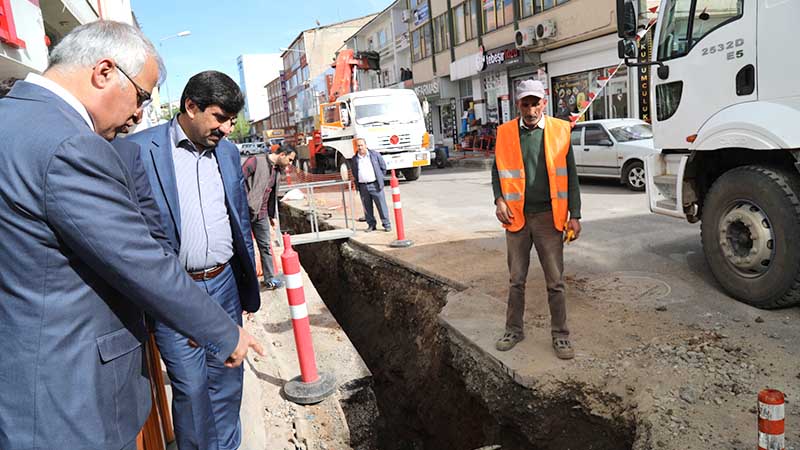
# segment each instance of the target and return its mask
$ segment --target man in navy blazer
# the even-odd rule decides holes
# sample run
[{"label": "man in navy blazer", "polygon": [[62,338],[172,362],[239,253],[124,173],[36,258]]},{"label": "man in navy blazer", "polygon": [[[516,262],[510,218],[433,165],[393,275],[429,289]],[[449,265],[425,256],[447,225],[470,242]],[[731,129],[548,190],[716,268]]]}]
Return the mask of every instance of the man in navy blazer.
[{"label": "man in navy blazer", "polygon": [[386,171],[386,165],[381,155],[373,150],[369,150],[364,139],[357,139],[358,150],[352,159],[354,181],[358,187],[368,226],[366,232],[375,231],[377,222],[374,215],[373,203],[377,206],[378,212],[381,219],[384,231],[388,232],[392,230],[384,193],[384,175]]},{"label": "man in navy blazer", "polygon": [[0,449],[56,449],[128,450],[135,448],[135,439],[150,410],[150,388],[142,350],[146,337],[144,312],[177,328],[230,367],[240,367],[249,346],[261,352],[259,344],[189,278],[175,256],[166,252],[151,236],[137,202],[133,179],[117,151],[108,143],[125,123],[138,114],[159,79],[161,62],[153,45],[135,27],[111,21],[98,21],[75,28],[51,51],[50,66],[43,76],[31,74],[0,101],[0,215],[0,354]]},{"label": "man in navy blazer", "polygon": [[[247,197],[236,146],[224,138],[229,134],[244,103],[243,95],[234,81],[220,71],[205,71],[190,78],[182,95],[180,113],[168,123],[139,132],[127,138],[140,146],[142,159],[160,211],[161,224],[173,249],[198,286],[207,291],[237,323],[241,324],[243,311],[256,312],[260,305],[260,295],[254,260]],[[242,393],[243,371],[226,369],[203,349],[192,346],[182,334],[167,323],[156,321],[155,335],[173,387],[173,412],[176,436],[180,449],[223,450],[237,449],[241,441],[239,413]]]}]

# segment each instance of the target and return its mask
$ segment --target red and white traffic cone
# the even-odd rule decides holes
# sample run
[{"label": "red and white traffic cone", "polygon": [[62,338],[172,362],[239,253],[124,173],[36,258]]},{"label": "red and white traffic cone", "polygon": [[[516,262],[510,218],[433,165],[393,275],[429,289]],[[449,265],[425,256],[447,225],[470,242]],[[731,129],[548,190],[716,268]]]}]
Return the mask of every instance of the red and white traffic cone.
[{"label": "red and white traffic cone", "polygon": [[784,419],[785,415],[784,404],[784,395],[781,391],[770,389],[766,389],[759,392],[758,397],[758,450],[785,450],[784,427]]},{"label": "red and white traffic cone", "polygon": [[390,185],[392,189],[392,196],[395,219],[395,224],[397,231],[397,240],[391,242],[389,247],[397,247],[401,248],[413,246],[413,241],[405,239],[403,216],[402,213],[402,206],[400,196],[399,182],[394,169],[391,169],[391,178]]},{"label": "red and white traffic cone", "polygon": [[286,383],[283,388],[286,399],[298,404],[312,404],[320,402],[334,391],[336,383],[333,375],[326,373],[318,373],[314,353],[307,308],[305,300],[299,257],[291,246],[291,239],[289,234],[283,234],[284,251],[281,258],[286,280],[286,291],[290,308],[293,328],[301,375]]}]

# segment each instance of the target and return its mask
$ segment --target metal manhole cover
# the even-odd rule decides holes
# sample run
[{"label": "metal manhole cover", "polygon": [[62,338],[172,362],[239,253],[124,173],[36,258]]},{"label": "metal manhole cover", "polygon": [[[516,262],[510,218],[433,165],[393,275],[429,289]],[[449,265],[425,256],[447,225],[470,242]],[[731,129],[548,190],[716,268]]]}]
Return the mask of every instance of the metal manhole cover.
[{"label": "metal manhole cover", "polygon": [[660,299],[668,296],[671,292],[671,287],[664,281],[647,276],[633,275],[606,275],[586,282],[582,289],[586,294],[595,299],[615,303],[639,303],[655,303]]}]

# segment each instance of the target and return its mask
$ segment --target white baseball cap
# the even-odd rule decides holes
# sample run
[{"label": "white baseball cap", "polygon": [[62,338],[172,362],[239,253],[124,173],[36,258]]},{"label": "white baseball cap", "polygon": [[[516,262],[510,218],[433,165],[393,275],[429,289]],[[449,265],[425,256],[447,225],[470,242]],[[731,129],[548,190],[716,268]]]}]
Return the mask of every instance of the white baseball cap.
[{"label": "white baseball cap", "polygon": [[544,86],[542,82],[537,80],[523,80],[518,86],[516,99],[520,100],[528,96],[534,96],[540,98],[545,98],[545,90]]}]

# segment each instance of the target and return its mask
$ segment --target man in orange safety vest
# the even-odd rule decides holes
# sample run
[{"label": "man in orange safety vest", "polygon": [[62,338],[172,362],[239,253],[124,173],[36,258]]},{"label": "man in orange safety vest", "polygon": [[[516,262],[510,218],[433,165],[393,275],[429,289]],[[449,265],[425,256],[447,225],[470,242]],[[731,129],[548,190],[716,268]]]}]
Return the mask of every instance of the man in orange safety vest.
[{"label": "man in orange safety vest", "polygon": [[516,97],[519,117],[498,127],[497,131],[495,163],[492,170],[492,180],[497,218],[506,230],[507,256],[510,278],[505,335],[497,341],[496,348],[501,351],[508,351],[524,338],[523,319],[525,307],[525,287],[532,245],[535,248],[545,276],[551,320],[552,344],[557,357],[570,360],[574,355],[567,325],[565,291],[563,276],[563,245],[565,241],[577,239],[581,232],[580,217],[580,194],[576,167],[570,141],[571,123],[543,115],[547,103],[543,84],[536,80],[525,80],[518,85]]}]

